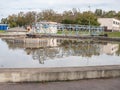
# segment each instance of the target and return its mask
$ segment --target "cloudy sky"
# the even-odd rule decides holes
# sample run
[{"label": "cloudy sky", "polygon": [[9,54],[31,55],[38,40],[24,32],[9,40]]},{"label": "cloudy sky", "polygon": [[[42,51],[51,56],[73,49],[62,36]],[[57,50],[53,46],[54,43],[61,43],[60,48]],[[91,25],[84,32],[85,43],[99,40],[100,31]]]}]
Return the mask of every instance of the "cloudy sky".
[{"label": "cloudy sky", "polygon": [[77,8],[78,10],[78,7],[80,11],[85,11],[89,9],[88,7],[89,5],[91,6],[91,10],[94,11],[96,9],[111,10],[113,10],[120,11],[120,0],[2,0],[0,3],[0,20],[2,17],[6,17],[11,14],[20,12],[21,11],[25,12],[30,11],[38,11],[38,12],[45,9],[52,9],[58,12],[63,12],[61,11],[68,10],[73,8]]}]

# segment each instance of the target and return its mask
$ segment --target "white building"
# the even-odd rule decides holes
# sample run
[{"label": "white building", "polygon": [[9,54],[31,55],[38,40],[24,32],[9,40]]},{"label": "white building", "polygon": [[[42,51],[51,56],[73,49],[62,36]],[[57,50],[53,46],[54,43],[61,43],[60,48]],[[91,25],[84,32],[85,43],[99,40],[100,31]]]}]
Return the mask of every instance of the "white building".
[{"label": "white building", "polygon": [[102,25],[100,26],[104,26],[108,28],[106,29],[109,31],[120,31],[120,20],[118,20],[114,18],[98,18],[98,22]]},{"label": "white building", "polygon": [[35,33],[41,33],[46,34],[44,33],[52,34],[57,33],[57,23],[55,22],[37,22],[36,24],[31,27],[29,25],[27,28],[28,33],[32,34]]},{"label": "white building", "polygon": [[35,28],[37,33],[57,33],[57,23],[55,22],[37,22],[36,24],[36,28]]}]

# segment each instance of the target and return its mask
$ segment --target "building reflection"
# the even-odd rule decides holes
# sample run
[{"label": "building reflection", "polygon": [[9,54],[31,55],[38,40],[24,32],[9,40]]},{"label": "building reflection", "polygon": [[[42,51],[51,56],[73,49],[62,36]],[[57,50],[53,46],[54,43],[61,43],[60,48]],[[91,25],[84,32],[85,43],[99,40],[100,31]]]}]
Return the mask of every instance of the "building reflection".
[{"label": "building reflection", "polygon": [[118,52],[120,46],[118,45],[120,44],[116,44],[104,42],[89,41],[75,40],[56,39],[54,38],[48,38],[46,39],[41,39],[39,43],[40,44],[34,44],[26,43],[22,44],[18,43],[13,43],[9,40],[5,40],[8,45],[9,48],[14,50],[15,49],[23,49],[26,53],[27,55],[31,55],[34,61],[35,60],[39,60],[40,65],[41,64],[44,64],[44,61],[47,60],[55,60],[59,58],[62,58],[70,56],[77,56],[88,57],[97,56],[101,54],[105,54],[112,55],[117,53],[115,52]]},{"label": "building reflection", "polygon": [[117,53],[115,52],[117,52],[119,48],[119,44],[106,43],[108,44],[106,45],[102,45],[101,48],[101,52],[102,54],[113,55]]}]

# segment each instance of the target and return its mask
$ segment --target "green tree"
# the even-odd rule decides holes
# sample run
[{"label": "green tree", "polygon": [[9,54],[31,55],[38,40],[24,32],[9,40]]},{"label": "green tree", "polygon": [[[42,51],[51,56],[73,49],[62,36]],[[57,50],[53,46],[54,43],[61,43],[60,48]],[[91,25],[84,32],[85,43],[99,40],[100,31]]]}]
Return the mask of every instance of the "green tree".
[{"label": "green tree", "polygon": [[116,14],[116,18],[120,20],[120,11]]},{"label": "green tree", "polygon": [[8,22],[7,18],[2,18],[1,21],[2,24],[8,24]]},{"label": "green tree", "polygon": [[8,23],[10,27],[16,27],[17,25],[17,15],[13,14],[13,15],[8,16]]},{"label": "green tree", "polygon": [[69,24],[76,24],[85,25],[89,25],[90,22],[90,25],[94,25],[98,26],[100,24],[97,22],[97,18],[101,17],[110,18],[115,18],[120,19],[120,10],[117,14],[116,11],[111,10],[109,11],[105,11],[101,9],[96,9],[94,13],[89,11],[87,12],[80,12],[80,10],[78,10],[75,8],[71,9],[73,10],[64,11],[63,13],[59,13],[51,9],[44,10],[38,13],[33,11],[31,12],[26,12],[28,13],[21,12],[17,14],[13,14],[8,16],[7,18],[3,18],[1,19],[1,23],[7,23],[11,26],[10,27],[22,26],[31,25],[37,20],[37,22],[42,21],[52,21],[60,23]]},{"label": "green tree", "polygon": [[96,9],[95,11],[95,15],[100,17],[104,14],[103,13],[102,9]]},{"label": "green tree", "polygon": [[83,12],[83,14],[81,16],[81,25],[90,25],[88,24],[93,25],[99,26],[100,25],[97,20],[97,17],[94,13],[90,12]]},{"label": "green tree", "polygon": [[19,12],[21,13],[18,13],[17,20],[17,25],[20,26],[20,27],[25,25],[26,24],[25,21],[26,20],[23,12]]},{"label": "green tree", "polygon": [[105,16],[105,17],[110,18],[114,18],[116,15],[116,11],[111,11],[113,10],[109,11],[108,11]]},{"label": "green tree", "polygon": [[35,20],[37,13],[33,11],[31,12],[27,12],[25,15],[25,24],[27,25],[31,25],[36,22],[35,21]]},{"label": "green tree", "polygon": [[52,21],[56,21],[57,16],[58,16],[56,12],[54,10],[50,9],[46,10],[44,10],[38,14],[38,19],[41,20]]}]

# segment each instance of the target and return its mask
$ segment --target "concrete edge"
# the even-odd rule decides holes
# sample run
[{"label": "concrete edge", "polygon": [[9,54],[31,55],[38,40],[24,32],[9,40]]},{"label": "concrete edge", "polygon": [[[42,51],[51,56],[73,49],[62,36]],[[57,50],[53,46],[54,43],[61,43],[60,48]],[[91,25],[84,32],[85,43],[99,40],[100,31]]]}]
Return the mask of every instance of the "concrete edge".
[{"label": "concrete edge", "polygon": [[82,67],[73,67],[67,68],[69,67],[65,68],[14,68],[16,69],[12,68],[6,68],[0,69],[0,82],[36,82],[53,81],[59,81],[74,80],[87,79],[91,79],[95,78],[93,79],[104,78],[109,78],[120,77],[120,65],[111,65],[109,66],[98,66]]}]

